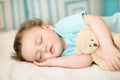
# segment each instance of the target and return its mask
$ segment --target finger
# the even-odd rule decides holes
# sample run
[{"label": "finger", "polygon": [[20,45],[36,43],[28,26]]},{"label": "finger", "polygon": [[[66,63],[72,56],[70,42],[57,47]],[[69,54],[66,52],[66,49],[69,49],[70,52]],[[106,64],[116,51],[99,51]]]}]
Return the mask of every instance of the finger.
[{"label": "finger", "polygon": [[120,62],[118,63],[119,67],[119,70],[117,71],[120,71]]},{"label": "finger", "polygon": [[42,63],[37,61],[33,61],[34,64],[38,66],[42,66],[43,64]]},{"label": "finger", "polygon": [[116,70],[119,71],[120,71],[120,60],[117,56],[115,60],[116,66]]},{"label": "finger", "polygon": [[39,62],[37,61],[33,61],[33,62],[35,65],[39,65]]},{"label": "finger", "polygon": [[118,62],[117,62],[120,68],[120,57]]},{"label": "finger", "polygon": [[119,62],[115,59],[116,60],[111,60],[112,66],[113,66],[115,70],[113,71],[118,71],[119,69],[119,65],[116,63]]},{"label": "finger", "polygon": [[111,61],[106,61],[107,64],[111,71],[115,71],[115,69],[112,64]]}]

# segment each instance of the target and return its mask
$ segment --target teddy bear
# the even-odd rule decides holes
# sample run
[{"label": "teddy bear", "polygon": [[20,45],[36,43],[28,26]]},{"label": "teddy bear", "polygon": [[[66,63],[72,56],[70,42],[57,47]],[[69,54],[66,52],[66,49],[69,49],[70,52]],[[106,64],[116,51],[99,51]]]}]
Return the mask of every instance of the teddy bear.
[{"label": "teddy bear", "polygon": [[[76,46],[75,53],[78,55],[87,54],[91,54],[92,57],[94,62],[103,70],[110,70],[110,69],[107,64],[102,57],[101,51],[100,44],[97,38],[94,33],[90,28],[88,25],[86,25],[81,32],[78,33],[76,40]],[[112,38],[113,42],[117,49],[118,48],[120,51],[120,34],[115,33],[111,32],[112,36]]]}]

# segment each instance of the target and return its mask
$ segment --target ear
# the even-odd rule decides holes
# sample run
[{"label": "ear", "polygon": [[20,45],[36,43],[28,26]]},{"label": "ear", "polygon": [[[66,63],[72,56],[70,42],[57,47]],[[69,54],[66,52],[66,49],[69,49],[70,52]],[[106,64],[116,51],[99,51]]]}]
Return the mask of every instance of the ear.
[{"label": "ear", "polygon": [[54,30],[54,27],[50,25],[46,24],[43,24],[42,27],[44,29]]}]

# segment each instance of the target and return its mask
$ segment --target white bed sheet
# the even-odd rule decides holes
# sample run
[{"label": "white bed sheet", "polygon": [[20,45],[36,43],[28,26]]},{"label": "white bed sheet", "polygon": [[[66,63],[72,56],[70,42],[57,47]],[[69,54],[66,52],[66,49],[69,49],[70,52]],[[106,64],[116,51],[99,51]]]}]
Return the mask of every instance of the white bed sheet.
[{"label": "white bed sheet", "polygon": [[39,67],[31,63],[21,62],[7,61],[9,62],[5,62],[0,69],[3,69],[1,70],[0,70],[1,74],[0,75],[0,80],[120,80],[120,72],[103,71],[98,68],[98,66],[94,65],[93,65],[90,67],[82,69],[69,69],[65,68],[53,67]]}]

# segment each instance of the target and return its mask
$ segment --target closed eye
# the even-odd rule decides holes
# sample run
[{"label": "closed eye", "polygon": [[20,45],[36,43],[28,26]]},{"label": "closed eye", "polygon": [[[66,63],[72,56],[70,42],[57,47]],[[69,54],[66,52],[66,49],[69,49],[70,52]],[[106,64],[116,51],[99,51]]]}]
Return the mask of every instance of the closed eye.
[{"label": "closed eye", "polygon": [[42,44],[43,40],[42,36],[40,36],[38,37],[39,41],[38,39],[38,45]]},{"label": "closed eye", "polygon": [[37,35],[35,38],[35,44],[38,45],[42,44],[42,40],[43,42],[42,37],[42,36]]},{"label": "closed eye", "polygon": [[40,40],[39,44],[42,44],[43,40],[41,35],[39,42]]}]

